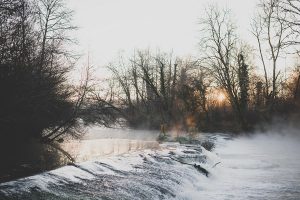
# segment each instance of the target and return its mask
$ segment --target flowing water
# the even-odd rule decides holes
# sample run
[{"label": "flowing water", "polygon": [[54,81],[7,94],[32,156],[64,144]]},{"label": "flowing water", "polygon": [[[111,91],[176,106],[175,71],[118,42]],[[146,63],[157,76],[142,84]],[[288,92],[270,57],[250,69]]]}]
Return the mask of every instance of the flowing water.
[{"label": "flowing water", "polygon": [[[91,135],[83,143],[74,145],[66,144],[66,148],[79,150],[78,159],[82,160],[75,165],[63,167],[49,172],[9,182],[0,184],[0,199],[140,199],[244,199],[291,199],[295,200],[300,199],[300,137],[295,135],[269,134],[256,134],[250,137],[244,137],[232,138],[224,134],[212,135],[198,135],[198,140],[208,139],[215,141],[216,147],[213,152],[207,151],[196,142],[185,145],[171,142],[158,145],[155,141],[151,141],[157,136],[154,132],[136,131],[140,138],[136,138],[130,131],[121,130],[118,134],[97,134]],[[193,164],[199,165],[209,171],[208,177]],[[98,132],[108,132],[103,129]]]}]

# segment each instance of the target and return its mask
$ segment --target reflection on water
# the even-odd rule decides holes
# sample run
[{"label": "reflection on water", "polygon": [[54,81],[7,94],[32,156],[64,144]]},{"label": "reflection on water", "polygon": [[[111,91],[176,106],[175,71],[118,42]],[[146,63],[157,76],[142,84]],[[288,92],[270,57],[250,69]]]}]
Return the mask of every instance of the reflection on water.
[{"label": "reflection on water", "polygon": [[112,139],[110,138],[125,139],[140,140],[149,141],[155,141],[159,134],[159,131],[143,130],[134,130],[126,128],[110,128],[96,127],[92,127],[88,129],[86,135],[85,133],[84,139]]},{"label": "reflection on water", "polygon": [[77,141],[68,141],[62,145],[63,149],[70,153],[72,157],[74,157],[77,162],[81,162],[89,160],[94,160],[104,156],[110,156],[123,154],[132,151],[146,149],[151,149],[158,148],[159,144],[155,141],[134,140],[126,139],[118,139],[92,139]]},{"label": "reflection on water", "polygon": [[62,148],[70,154],[77,162],[81,162],[89,160],[95,160],[104,156],[111,156],[118,155],[126,153],[133,151],[145,149],[153,149],[158,148],[159,144],[156,141],[159,132],[155,131],[123,129],[117,129],[98,127],[90,127],[85,135],[82,140],[71,140],[66,142],[62,144]]}]

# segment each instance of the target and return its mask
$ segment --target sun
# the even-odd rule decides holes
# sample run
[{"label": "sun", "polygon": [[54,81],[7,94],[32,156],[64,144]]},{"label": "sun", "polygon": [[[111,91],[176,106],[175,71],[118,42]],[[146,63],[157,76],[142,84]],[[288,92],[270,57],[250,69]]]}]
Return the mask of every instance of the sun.
[{"label": "sun", "polygon": [[224,102],[224,101],[226,98],[225,94],[222,92],[218,92],[217,97],[217,101],[220,103]]}]

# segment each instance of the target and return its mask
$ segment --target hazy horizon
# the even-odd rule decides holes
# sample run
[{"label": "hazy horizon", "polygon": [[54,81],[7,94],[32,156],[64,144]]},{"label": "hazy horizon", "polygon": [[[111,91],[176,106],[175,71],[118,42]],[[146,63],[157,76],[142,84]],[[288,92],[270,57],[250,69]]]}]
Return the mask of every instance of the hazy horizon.
[{"label": "hazy horizon", "polygon": [[203,0],[191,0],[187,1],[179,0],[166,0],[162,1],[156,0],[152,1],[142,0],[129,0],[125,1],[115,0],[89,0],[85,1],[75,0],[69,0],[68,5],[74,12],[74,24],[79,27],[74,36],[78,41],[77,50],[83,55],[77,65],[80,66],[87,63],[87,57],[88,51],[90,56],[90,63],[98,70],[102,77],[106,73],[102,68],[117,57],[120,52],[124,52],[126,56],[132,54],[135,49],[145,49],[149,48],[154,51],[158,49],[167,52],[172,52],[176,56],[184,57],[189,56],[195,57],[200,53],[198,45],[201,36],[199,21],[203,15],[205,7],[209,4],[216,4],[221,7],[225,7],[231,10],[241,39],[249,43],[250,45],[255,46],[255,41],[250,32],[250,25],[251,19],[255,12],[255,7],[260,0],[249,0],[245,1],[231,0],[217,0],[213,1]]}]

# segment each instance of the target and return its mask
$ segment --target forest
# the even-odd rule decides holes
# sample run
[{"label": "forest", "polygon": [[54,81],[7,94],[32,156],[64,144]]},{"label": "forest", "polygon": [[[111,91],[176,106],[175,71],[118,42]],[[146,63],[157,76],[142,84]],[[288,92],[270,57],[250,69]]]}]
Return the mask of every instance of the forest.
[{"label": "forest", "polygon": [[[98,82],[92,71],[96,66],[83,66],[79,82],[71,82],[72,73],[80,55],[72,51],[75,39],[70,36],[78,29],[73,23],[73,13],[64,0],[0,0],[0,153],[3,164],[0,168],[0,181],[9,180],[13,178],[51,169],[73,160],[59,145],[72,137],[78,139],[84,134],[84,127],[95,125],[110,127],[124,126],[136,129],[151,129],[166,132],[173,130],[185,132],[229,132],[235,134],[245,133],[258,129],[263,130],[274,122],[296,124],[300,117],[300,69],[298,61],[300,37],[300,0],[264,0],[259,4],[249,32],[257,43],[249,44],[238,36],[238,28],[230,10],[213,5],[205,7],[205,16],[199,19],[199,57],[179,57],[170,52],[154,51],[150,49],[137,49],[128,56],[121,56],[106,66],[112,77]],[[282,63],[282,58],[289,58],[289,67]]]}]

